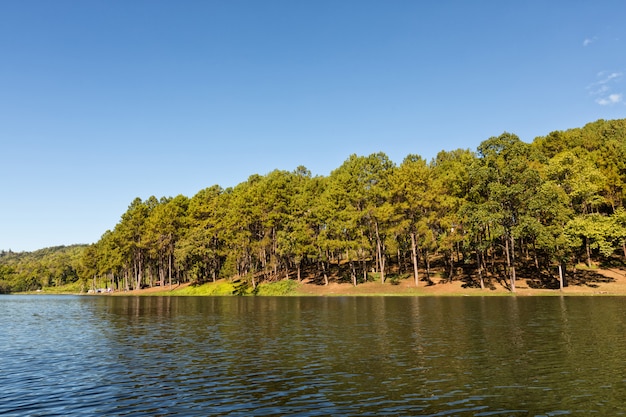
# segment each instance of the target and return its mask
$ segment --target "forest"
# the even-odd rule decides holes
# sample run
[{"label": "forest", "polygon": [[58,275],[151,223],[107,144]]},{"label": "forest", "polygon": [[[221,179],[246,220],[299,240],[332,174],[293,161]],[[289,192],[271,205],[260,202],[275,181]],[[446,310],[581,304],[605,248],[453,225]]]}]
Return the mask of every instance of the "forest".
[{"label": "forest", "polygon": [[302,165],[291,171],[275,170],[264,175],[255,174],[231,189],[213,185],[191,196],[135,198],[112,230],[107,230],[95,244],[43,249],[29,253],[0,252],[0,292],[32,291],[72,284],[81,291],[100,287],[127,290],[185,282],[202,283],[225,279],[252,290],[261,283],[305,279],[323,286],[334,280],[355,285],[372,280],[410,279],[417,286],[461,279],[480,289],[500,285],[515,293],[516,277],[521,273],[535,276],[545,288],[561,288],[579,264],[624,266],[626,258],[626,218],[624,186],[626,179],[626,119],[591,122],[584,127],[552,132],[527,144],[509,132],[484,140],[475,151],[464,149],[441,151],[431,162],[411,153],[398,165],[381,152],[365,156],[352,155],[327,176],[314,176]]}]

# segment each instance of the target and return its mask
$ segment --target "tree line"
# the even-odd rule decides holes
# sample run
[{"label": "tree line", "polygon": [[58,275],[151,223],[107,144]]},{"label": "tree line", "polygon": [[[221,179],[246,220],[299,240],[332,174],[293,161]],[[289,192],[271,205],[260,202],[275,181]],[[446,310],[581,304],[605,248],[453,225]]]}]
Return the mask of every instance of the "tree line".
[{"label": "tree line", "polygon": [[[113,230],[106,231],[97,243],[81,248],[80,263],[74,267],[76,277],[88,285],[129,289],[191,281],[199,283],[226,278],[254,288],[261,282],[307,278],[325,285],[331,280],[345,280],[355,285],[372,279],[383,281],[409,276],[417,286],[432,283],[435,275],[444,280],[463,279],[482,289],[499,283],[514,292],[519,268],[541,279],[541,285],[554,288],[565,284],[576,263],[613,262],[623,264],[626,254],[626,219],[624,185],[626,178],[626,119],[609,121],[599,120],[580,128],[553,132],[528,144],[509,132],[483,141],[476,150],[462,149],[441,152],[430,162],[417,155],[408,155],[398,166],[382,152],[364,156],[353,155],[327,176],[314,176],[302,165],[293,171],[276,170],[264,175],[253,175],[233,188],[207,187],[190,198],[182,196],[133,200]],[[8,282],[7,274],[0,272],[0,282]]]},{"label": "tree line", "polygon": [[84,288],[86,283],[80,277],[85,272],[82,268],[83,253],[87,245],[74,245],[45,248],[31,252],[0,251],[0,294],[14,292],[32,291],[50,287],[62,287],[72,284],[76,284],[76,289],[80,291],[81,283]]}]

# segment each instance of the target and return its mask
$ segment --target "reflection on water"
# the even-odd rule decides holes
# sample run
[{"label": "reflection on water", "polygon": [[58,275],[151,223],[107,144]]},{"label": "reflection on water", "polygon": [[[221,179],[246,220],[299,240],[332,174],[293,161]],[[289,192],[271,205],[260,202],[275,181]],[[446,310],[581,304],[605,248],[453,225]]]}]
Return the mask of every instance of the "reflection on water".
[{"label": "reflection on water", "polygon": [[520,298],[300,297],[143,297],[0,296],[0,415],[438,415],[548,415],[571,414],[624,415],[626,395],[626,298]]}]

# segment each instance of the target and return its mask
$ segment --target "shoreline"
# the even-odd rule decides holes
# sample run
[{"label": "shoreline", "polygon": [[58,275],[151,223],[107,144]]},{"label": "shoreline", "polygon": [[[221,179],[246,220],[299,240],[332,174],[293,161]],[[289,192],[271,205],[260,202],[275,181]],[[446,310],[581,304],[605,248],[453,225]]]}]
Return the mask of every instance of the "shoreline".
[{"label": "shoreline", "polygon": [[[422,280],[416,288],[413,277],[395,281],[389,281],[383,284],[377,281],[364,283],[354,286],[350,283],[333,281],[324,286],[306,279],[299,283],[294,282],[289,291],[281,293],[263,291],[258,294],[246,294],[242,296],[301,296],[305,297],[372,296],[393,297],[397,296],[422,297],[470,296],[474,297],[513,296],[529,297],[560,296],[626,296],[626,269],[611,268],[580,272],[591,273],[591,277],[579,280],[562,289],[537,288],[535,280],[521,277],[516,280],[516,291],[512,292],[500,283],[492,280],[488,288],[468,287],[464,280],[443,281],[429,283]],[[188,283],[173,285],[170,290],[169,285],[128,291],[116,290],[110,293],[100,293],[92,294],[63,291],[55,291],[51,288],[40,291],[21,292],[13,294],[46,295],[124,296],[234,296],[234,285],[224,278],[213,283],[206,283],[199,285]],[[281,283],[261,284],[270,286]]]},{"label": "shoreline", "polygon": [[[459,280],[429,284],[421,281],[417,287],[411,277],[397,282],[388,282],[384,284],[377,282],[368,282],[354,286],[350,283],[331,282],[328,286],[318,284],[305,280],[297,285],[293,291],[280,296],[424,296],[432,297],[437,296],[566,296],[626,296],[626,270],[616,269],[600,269],[592,271],[602,278],[572,285],[560,289],[532,288],[533,279],[519,278],[516,282],[516,292],[512,292],[498,283],[489,288],[482,289],[465,287],[465,283]],[[215,283],[207,283],[195,287],[188,283],[168,288],[155,287],[138,290],[124,291],[116,291],[110,294],[97,294],[115,296],[234,296],[229,293],[220,293],[212,292],[211,288],[226,284],[227,280],[219,280]],[[271,296],[260,294],[256,296]]]}]

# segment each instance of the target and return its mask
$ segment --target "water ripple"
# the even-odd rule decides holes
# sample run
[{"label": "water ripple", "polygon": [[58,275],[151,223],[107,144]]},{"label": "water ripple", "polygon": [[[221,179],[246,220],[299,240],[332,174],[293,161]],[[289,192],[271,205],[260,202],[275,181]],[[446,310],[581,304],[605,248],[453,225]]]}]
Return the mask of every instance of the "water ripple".
[{"label": "water ripple", "polygon": [[[623,366],[626,356],[624,299],[604,299],[600,302],[584,299],[561,300],[360,298],[221,298],[19,297],[0,296],[0,370],[0,416],[60,416],[83,415],[130,416],[203,415],[244,416],[254,415],[335,416],[446,416],[463,415],[490,416],[590,414],[624,415],[622,404],[626,401],[626,377]],[[588,321],[590,316],[609,317],[613,320]]]}]

